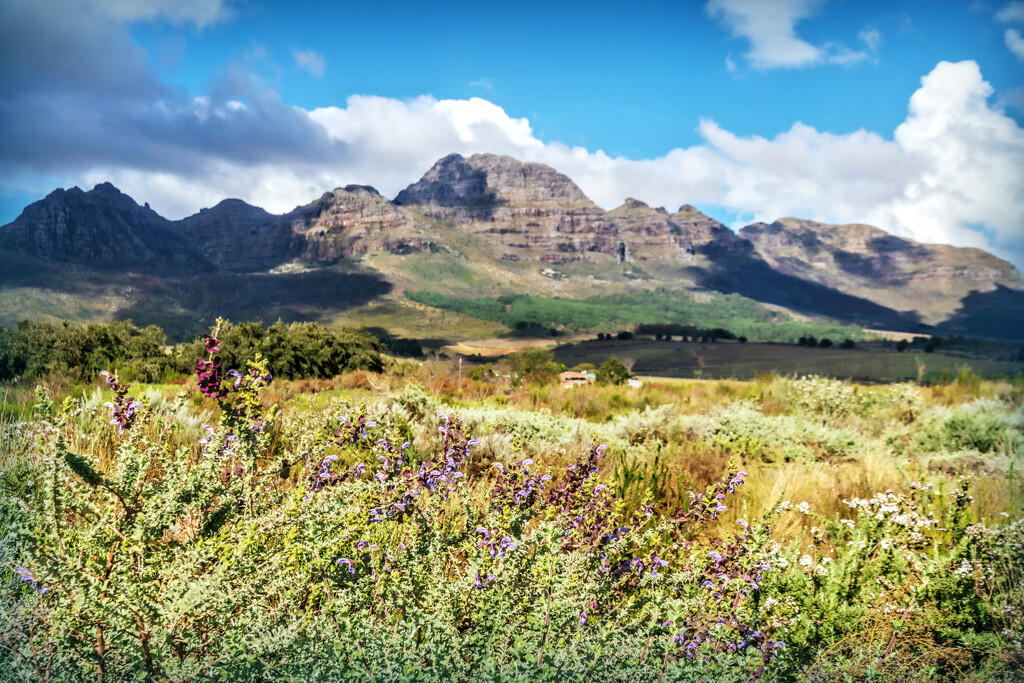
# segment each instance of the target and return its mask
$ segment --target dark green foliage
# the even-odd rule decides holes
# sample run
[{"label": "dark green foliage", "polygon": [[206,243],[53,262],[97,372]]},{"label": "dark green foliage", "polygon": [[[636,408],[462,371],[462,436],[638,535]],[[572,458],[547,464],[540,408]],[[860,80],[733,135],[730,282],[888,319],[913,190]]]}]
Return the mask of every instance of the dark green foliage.
[{"label": "dark green foliage", "polygon": [[551,351],[546,349],[527,349],[510,355],[505,359],[510,368],[510,373],[513,383],[544,384],[553,382],[561,371],[565,371],[565,366],[555,360]]},{"label": "dark green foliage", "polygon": [[[261,323],[250,322],[237,324],[222,323],[218,337],[222,343],[221,362],[225,368],[242,368],[260,352],[268,361],[270,372],[275,377],[291,379],[306,378],[330,378],[350,370],[363,369],[377,372],[383,369],[383,344],[373,335],[362,329],[343,328],[334,330],[312,323],[276,323],[265,330]],[[194,371],[194,359],[203,356],[203,341],[197,340],[178,349],[176,369],[183,373]]]},{"label": "dark green foliage", "polygon": [[[53,372],[59,372],[80,380],[92,380],[101,370],[116,371],[126,381],[163,381],[193,373],[196,359],[202,356],[203,342],[198,339],[166,353],[162,345],[167,337],[160,328],[153,326],[140,329],[128,321],[80,325],[47,323],[25,320],[10,329],[0,328],[0,382],[21,378],[34,380]],[[269,359],[272,374],[285,378],[327,378],[358,368],[376,371],[383,369],[383,343],[364,330],[348,328],[331,329],[312,323],[294,323],[287,325],[280,322],[264,330],[261,323],[224,324],[221,336],[228,344],[228,351],[222,355],[225,368],[241,368],[259,352]],[[399,340],[408,344],[405,350],[414,351],[411,340]]]},{"label": "dark green foliage", "polygon": [[[742,335],[753,341],[787,342],[807,332],[836,337],[860,338],[861,330],[852,326],[822,323],[800,323],[785,314],[766,307],[751,299],[735,294],[705,293],[699,302],[686,291],[660,289],[651,291],[593,297],[581,301],[540,297],[528,295],[511,295],[488,299],[461,299],[434,292],[406,292],[406,296],[413,301],[506,325],[512,329],[526,329],[538,327],[588,331],[633,325],[656,324],[688,327],[701,332],[657,330],[663,334],[705,336],[704,330],[721,332],[713,337],[720,339],[734,339],[736,335]],[[656,334],[653,330],[641,333]]]},{"label": "dark green foliage", "polygon": [[9,381],[20,377],[35,379],[51,372],[60,372],[78,379],[90,379],[102,370],[123,369],[126,379],[158,380],[165,366],[164,355],[161,346],[167,338],[160,328],[153,326],[139,329],[129,321],[117,321],[101,324],[74,325],[69,323],[57,324],[26,320],[20,322],[12,329],[0,328],[0,381]]},{"label": "dark green foliage", "polygon": [[618,358],[613,356],[607,359],[596,371],[596,382],[603,384],[609,384],[620,385],[633,376],[629,370]]}]

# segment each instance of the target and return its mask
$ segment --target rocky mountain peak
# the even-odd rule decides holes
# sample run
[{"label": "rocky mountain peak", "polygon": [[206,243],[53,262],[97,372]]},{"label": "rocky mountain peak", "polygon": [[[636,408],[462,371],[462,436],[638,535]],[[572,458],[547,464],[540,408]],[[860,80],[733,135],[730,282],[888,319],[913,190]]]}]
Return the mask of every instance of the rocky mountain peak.
[{"label": "rocky mountain peak", "polygon": [[175,241],[169,222],[147,207],[141,206],[109,182],[99,184],[87,193],[76,187],[66,190],[58,189],[43,199],[28,206],[16,220],[0,229],[0,238],[5,248],[36,256],[58,260],[77,261],[100,266],[149,266],[157,268],[167,265],[168,246]]},{"label": "rocky mountain peak", "polygon": [[451,154],[439,160],[421,179],[398,194],[394,203],[403,206],[418,206],[425,214],[442,219],[455,219],[466,222],[488,218],[498,206],[551,205],[555,204],[591,207],[595,206],[576,184],[566,176],[543,164],[523,162],[507,156],[487,154],[476,154],[464,159],[460,154]]},{"label": "rocky mountain peak", "polygon": [[394,250],[402,248],[428,249],[433,244],[425,234],[423,224],[406,209],[387,200],[374,187],[363,185],[349,185],[326,193],[309,205],[297,208],[285,217],[302,258],[318,261],[332,260],[379,250]]},{"label": "rocky mountain peak", "polygon": [[446,214],[445,208],[450,207],[466,208],[492,205],[497,201],[496,193],[489,190],[486,173],[474,168],[460,154],[451,154],[439,160],[426,172],[422,178],[399,193],[393,202],[401,206],[412,205],[423,207],[434,214]]},{"label": "rocky mountain peak", "polygon": [[565,175],[546,165],[537,163],[523,162],[508,156],[485,154],[477,154],[466,159],[466,163],[475,170],[484,174],[488,189],[494,192],[497,199],[511,204],[562,203],[580,204],[594,206],[591,201],[574,182]]}]

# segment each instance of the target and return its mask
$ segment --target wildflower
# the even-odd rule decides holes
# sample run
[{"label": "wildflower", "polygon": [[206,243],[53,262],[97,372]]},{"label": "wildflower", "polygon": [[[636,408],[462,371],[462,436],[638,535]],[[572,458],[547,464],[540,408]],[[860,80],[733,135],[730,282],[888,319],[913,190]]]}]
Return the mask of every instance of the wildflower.
[{"label": "wildflower", "polygon": [[799,559],[799,563],[801,566],[808,567],[813,564],[813,559],[808,555],[804,555]]},{"label": "wildflower", "polygon": [[347,558],[342,558],[336,561],[339,567],[344,564],[348,566],[348,572],[351,574],[356,574],[355,569],[354,562]]},{"label": "wildflower", "polygon": [[15,571],[20,577],[22,582],[29,584],[31,588],[42,594],[48,592],[48,587],[39,587],[37,578],[27,567],[18,567]]},{"label": "wildflower", "polygon": [[584,626],[587,622],[587,612],[583,610],[580,614],[579,619],[579,625],[580,627]]},{"label": "wildflower", "polygon": [[805,501],[797,505],[797,510],[802,514],[806,515],[810,513],[810,505]]},{"label": "wildflower", "polygon": [[505,551],[516,550],[518,546],[514,543],[510,537],[506,536],[501,539],[499,545],[501,558],[504,558],[507,552]]}]

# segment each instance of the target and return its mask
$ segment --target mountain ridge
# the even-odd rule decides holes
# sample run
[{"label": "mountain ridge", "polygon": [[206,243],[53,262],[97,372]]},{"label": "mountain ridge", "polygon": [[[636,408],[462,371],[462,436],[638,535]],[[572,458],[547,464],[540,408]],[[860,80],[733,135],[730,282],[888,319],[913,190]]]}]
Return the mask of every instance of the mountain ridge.
[{"label": "mountain ridge", "polygon": [[27,207],[16,220],[0,228],[0,251],[56,262],[73,263],[87,269],[127,270],[191,278],[216,273],[267,273],[335,267],[370,273],[392,283],[392,289],[445,287],[445,272],[459,272],[467,291],[522,292],[576,296],[663,286],[733,292],[806,314],[915,331],[970,320],[971,329],[1023,338],[1024,332],[997,319],[999,310],[1024,302],[1024,280],[1014,266],[979,249],[923,244],[863,224],[835,225],[790,218],[745,226],[738,233],[686,203],[673,213],[631,197],[608,212],[595,205],[570,178],[548,166],[491,154],[449,155],[438,160],[424,175],[389,201],[371,186],[352,184],[335,189],[285,214],[273,214],[238,199],[228,199],[175,222],[167,219],[105,182],[88,191],[59,189]]}]

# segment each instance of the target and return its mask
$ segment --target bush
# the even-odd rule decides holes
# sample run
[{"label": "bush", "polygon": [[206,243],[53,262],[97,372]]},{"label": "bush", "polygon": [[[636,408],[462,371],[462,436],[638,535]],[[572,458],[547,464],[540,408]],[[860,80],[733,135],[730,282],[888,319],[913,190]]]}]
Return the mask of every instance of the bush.
[{"label": "bush", "polygon": [[609,384],[620,385],[629,379],[633,376],[629,369],[616,357],[612,356],[605,360],[602,364],[596,371],[596,381],[601,384]]},{"label": "bush", "polygon": [[505,358],[513,384],[547,384],[555,381],[559,374],[565,370],[565,366],[555,360],[552,352],[547,349],[530,348],[509,355]]}]

